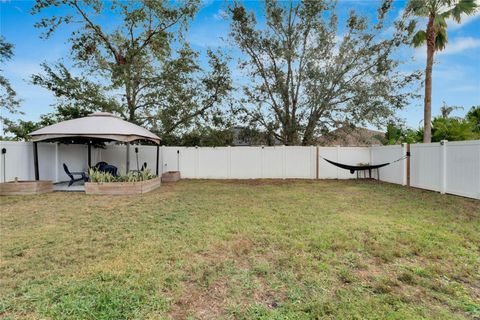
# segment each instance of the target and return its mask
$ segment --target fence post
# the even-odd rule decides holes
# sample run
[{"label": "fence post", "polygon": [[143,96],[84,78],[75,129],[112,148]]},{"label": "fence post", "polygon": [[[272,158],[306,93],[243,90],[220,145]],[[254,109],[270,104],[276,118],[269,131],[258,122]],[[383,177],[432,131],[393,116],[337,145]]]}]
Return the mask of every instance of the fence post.
[{"label": "fence post", "polygon": [[[341,149],[340,145],[337,145],[336,148],[336,162],[339,163],[340,163],[340,147]],[[340,168],[336,167],[336,179],[340,179],[339,176],[339,169]]]},{"label": "fence post", "polygon": [[261,160],[260,167],[261,172],[260,175],[261,179],[265,178],[264,177],[264,147],[262,144],[260,151],[260,162]]},{"label": "fence post", "polygon": [[410,187],[411,183],[411,145],[409,144],[407,144],[407,151],[406,156],[407,154],[407,159],[406,172],[407,170],[406,176],[407,182],[407,186]]},{"label": "fence post", "polygon": [[39,181],[39,171],[38,154],[38,147],[37,142],[33,142],[33,150],[34,166],[35,180]]},{"label": "fence post", "polygon": [[[369,149],[369,165],[372,165],[374,161],[373,158],[373,150],[372,152],[373,145],[370,145],[368,151]],[[374,170],[372,172],[370,175],[370,177],[371,179],[373,174],[374,176],[375,172],[376,171],[377,173],[377,180],[380,181],[380,172],[379,174],[380,169],[376,169],[378,170]]]},{"label": "fence post", "polygon": [[441,154],[441,162],[440,171],[441,169],[440,176],[440,191],[441,195],[446,193],[447,181],[447,176],[446,178],[447,170],[446,172],[447,166],[447,144],[448,140],[443,140],[440,142]]},{"label": "fence post", "polygon": [[160,146],[157,143],[156,148],[156,174],[158,178],[159,174],[159,168],[160,164],[159,161],[160,163],[159,159],[160,157],[159,150]]},{"label": "fence post", "polygon": [[[162,169],[161,170],[160,174],[164,174],[163,173],[165,170],[165,160],[166,150],[166,146],[162,145],[164,146],[161,146],[162,159],[161,164]],[[168,170],[168,165],[167,168]]]},{"label": "fence post", "polygon": [[[401,161],[402,167],[402,185],[407,185],[407,179],[408,181],[407,174],[407,165],[408,159],[405,159],[405,161]],[[402,149],[402,157],[406,157],[407,153],[407,145],[406,143],[402,143],[401,145]]]},{"label": "fence post", "polygon": [[194,174],[196,179],[200,178],[199,177],[199,147],[197,146],[195,146],[195,155],[194,170]]},{"label": "fence post", "polygon": [[318,181],[319,177],[319,147],[317,144],[316,149],[316,158],[315,162],[316,166],[316,178]]},{"label": "fence post", "polygon": [[282,169],[282,173],[283,179],[286,179],[286,146],[284,145],[282,146],[283,152]]},{"label": "fence post", "polygon": [[232,174],[231,173],[231,146],[227,146],[228,154],[228,158],[227,171],[228,179],[231,179]]},{"label": "fence post", "polygon": [[59,142],[55,142],[55,182],[59,182]]}]

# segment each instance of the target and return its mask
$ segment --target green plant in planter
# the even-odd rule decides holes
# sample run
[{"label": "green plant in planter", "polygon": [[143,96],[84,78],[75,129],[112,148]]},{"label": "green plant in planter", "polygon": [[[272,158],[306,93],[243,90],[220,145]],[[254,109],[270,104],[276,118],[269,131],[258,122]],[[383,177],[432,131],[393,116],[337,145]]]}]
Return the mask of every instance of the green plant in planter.
[{"label": "green plant in planter", "polygon": [[152,179],[156,177],[155,175],[151,173],[150,168],[139,172],[130,171],[125,175],[114,176],[110,173],[97,170],[94,167],[89,170],[89,176],[90,182],[135,182],[144,181]]},{"label": "green plant in planter", "polygon": [[100,171],[93,168],[90,168],[89,171],[89,181],[92,182],[114,182],[116,181],[116,177],[115,177],[111,174],[107,172]]},{"label": "green plant in planter", "polygon": [[153,174],[150,169],[146,169],[144,170],[139,172],[138,174],[139,176],[141,181],[149,180],[154,178],[157,176]]}]

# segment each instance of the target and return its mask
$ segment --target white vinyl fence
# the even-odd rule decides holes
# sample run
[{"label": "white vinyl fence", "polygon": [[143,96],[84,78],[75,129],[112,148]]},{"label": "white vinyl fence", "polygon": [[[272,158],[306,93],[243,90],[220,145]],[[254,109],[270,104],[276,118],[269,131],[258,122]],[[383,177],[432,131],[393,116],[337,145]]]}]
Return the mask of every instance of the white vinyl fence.
[{"label": "white vinyl fence", "polygon": [[480,199],[480,141],[461,141],[457,142],[448,142],[424,144],[413,144],[410,146],[411,154],[410,185],[414,187],[459,195],[474,198]]},{"label": "white vinyl fence", "polygon": [[163,161],[163,171],[181,171],[182,177],[196,179],[246,179],[265,178],[280,179],[289,178],[316,179],[316,147],[291,147],[279,146],[277,147],[205,147],[200,148],[194,147],[162,147]]},{"label": "white vinyl fence", "polygon": [[351,165],[366,164],[370,163],[370,154],[369,147],[341,147],[319,147],[319,157],[318,162],[319,170],[319,179],[351,179],[356,178],[356,174],[352,174],[348,171],[337,167],[325,161],[323,158],[339,163]]},{"label": "white vinyl fence", "polygon": [[[401,145],[385,146],[374,146],[370,148],[370,163],[377,164],[386,163],[391,162],[406,156],[407,150],[406,144]],[[386,166],[379,169],[379,180],[396,184],[407,185],[407,160],[403,160],[391,164],[391,165]]]},{"label": "white vinyl fence", "polygon": [[[161,147],[160,154],[159,173],[180,170],[183,178],[200,179],[258,179],[266,178],[277,179],[355,179],[357,175],[326,162],[324,158],[337,162],[352,165],[369,163],[376,164],[391,162],[404,157],[407,152],[407,145],[395,146],[349,147],[306,147],[294,146],[256,147]],[[480,199],[480,140],[410,145],[410,186]],[[66,163],[71,171],[87,170],[87,147],[83,145],[67,145],[55,143],[38,143],[40,179],[51,180],[55,182],[68,180],[61,164]],[[6,148],[6,153],[0,155],[0,181],[10,181],[17,177],[21,180],[34,180],[33,155],[33,144],[29,142],[18,142],[0,141],[0,148]],[[104,148],[92,148],[92,164],[105,161],[118,167],[120,172],[126,172],[126,145],[109,144]],[[152,172],[156,171],[156,146],[131,145],[130,150],[130,169],[137,169],[137,154],[139,168],[145,161]],[[406,186],[408,178],[407,160],[401,160],[379,170],[379,180]]]},{"label": "white vinyl fence", "polygon": [[182,177],[196,179],[260,179],[264,178],[275,179],[316,179],[318,174],[318,179],[351,179],[357,177],[349,172],[338,168],[325,161],[321,157],[337,162],[349,163],[354,165],[360,163],[370,163],[370,152],[368,147],[320,147],[318,153],[320,157],[317,163],[317,148],[313,146],[306,147],[296,146],[278,146],[276,147],[218,147],[214,148],[180,147],[162,147],[163,161],[163,171],[181,171]]}]

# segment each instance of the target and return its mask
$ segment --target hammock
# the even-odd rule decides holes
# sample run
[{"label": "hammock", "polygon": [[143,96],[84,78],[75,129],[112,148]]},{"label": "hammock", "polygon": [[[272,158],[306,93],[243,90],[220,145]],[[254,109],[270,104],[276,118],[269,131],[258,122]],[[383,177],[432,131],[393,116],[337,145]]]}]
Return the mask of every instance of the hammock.
[{"label": "hammock", "polygon": [[408,155],[400,158],[392,162],[385,163],[374,165],[354,166],[335,162],[322,157],[322,159],[323,159],[331,164],[343,169],[349,170],[351,174],[355,173],[355,171],[359,171],[375,169],[381,168],[402,160],[407,158],[409,156]]}]

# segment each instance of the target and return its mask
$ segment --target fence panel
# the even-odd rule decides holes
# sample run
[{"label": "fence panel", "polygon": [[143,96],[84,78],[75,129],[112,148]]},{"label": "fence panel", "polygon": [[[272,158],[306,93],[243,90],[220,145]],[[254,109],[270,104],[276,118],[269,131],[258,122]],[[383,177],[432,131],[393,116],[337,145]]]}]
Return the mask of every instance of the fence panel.
[{"label": "fence panel", "polygon": [[[378,164],[390,162],[397,160],[406,155],[406,145],[394,145],[390,146],[377,146],[371,147],[371,164]],[[406,165],[407,161],[406,159],[391,164],[385,167],[380,168],[379,171],[380,180],[391,183],[398,184],[406,185]]]},{"label": "fence panel", "polygon": [[197,178],[198,174],[197,172],[198,168],[197,164],[198,154],[198,148],[190,147],[186,147],[182,148],[178,148],[174,150],[175,154],[173,156],[174,160],[177,155],[176,150],[180,151],[178,155],[179,170],[181,173],[182,178]]},{"label": "fence panel", "polygon": [[[58,145],[55,143],[38,143],[38,151],[39,173],[39,178],[42,180],[46,180],[59,181],[59,178],[57,169],[58,165],[56,165],[58,162]],[[35,177],[34,173],[33,156],[33,146],[29,149],[31,149],[32,159],[30,163],[30,167],[32,168],[31,175],[32,173],[32,181]]]},{"label": "fence panel", "polygon": [[[370,163],[370,151],[369,147],[341,147],[337,149],[339,153],[338,158],[338,162],[350,165],[355,165],[366,164]],[[338,174],[338,179],[356,179],[356,173],[351,174],[348,170],[340,169],[339,167]]]},{"label": "fence panel", "polygon": [[323,158],[336,162],[351,165],[357,165],[361,163],[370,163],[370,152],[368,147],[319,147],[319,179],[356,179],[356,173],[352,174],[347,170],[339,168],[327,162]]},{"label": "fence panel", "polygon": [[410,147],[411,154],[410,161],[411,165],[410,170],[410,186],[436,191],[440,191],[440,185],[441,179],[440,175],[441,169],[441,149],[439,143],[429,143],[427,144],[412,144]]},{"label": "fence panel", "polygon": [[228,147],[222,147],[216,148],[210,147],[198,148],[198,178],[209,179],[227,179],[231,178],[230,173],[230,165],[229,152]]},{"label": "fence panel", "polygon": [[230,177],[236,179],[248,179],[261,178],[263,174],[262,173],[262,155],[263,151],[261,147],[239,147],[237,148],[233,147],[229,150],[230,154]]},{"label": "fence panel", "polygon": [[11,181],[17,178],[20,180],[32,180],[32,176],[34,179],[33,150],[33,144],[29,142],[22,142],[0,141],[0,149],[6,148],[6,153],[0,155],[0,159],[1,181]]},{"label": "fence panel", "polygon": [[338,179],[338,172],[339,168],[329,163],[322,158],[328,159],[332,161],[339,162],[338,155],[339,155],[338,151],[338,147],[319,147],[319,157],[318,162],[319,179]]},{"label": "fence panel", "polygon": [[263,167],[262,174],[262,178],[281,179],[285,177],[284,167],[286,147],[278,146],[280,147],[264,147],[262,152],[263,156],[262,169]]},{"label": "fence panel", "polygon": [[446,186],[445,191],[448,193],[480,199],[480,141],[460,141],[458,142],[446,142],[445,146],[446,150],[446,159],[445,174]]},{"label": "fence panel", "polygon": [[315,154],[316,152],[315,147],[285,147],[285,178],[311,179],[315,179],[315,172],[316,168],[315,159]]}]

